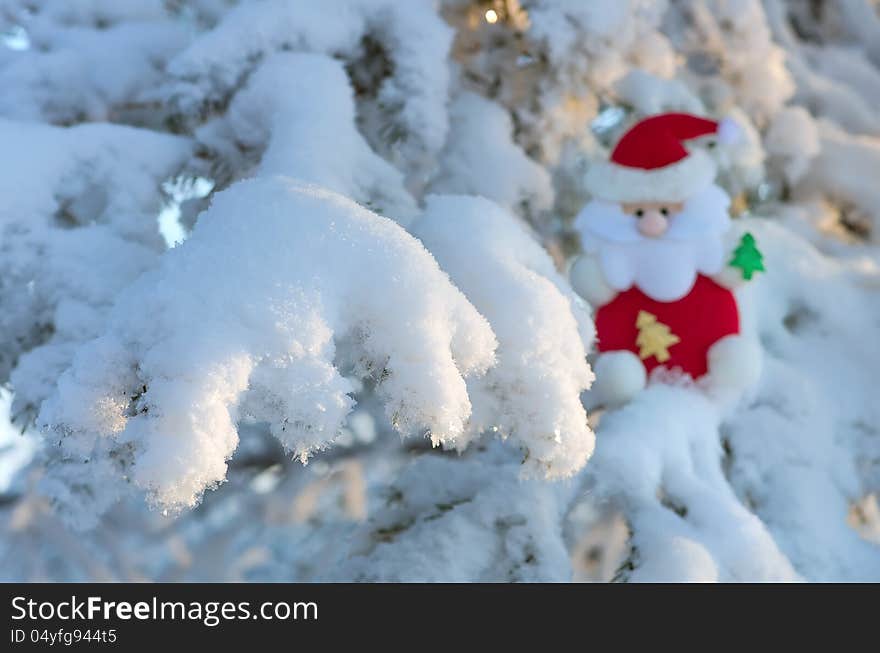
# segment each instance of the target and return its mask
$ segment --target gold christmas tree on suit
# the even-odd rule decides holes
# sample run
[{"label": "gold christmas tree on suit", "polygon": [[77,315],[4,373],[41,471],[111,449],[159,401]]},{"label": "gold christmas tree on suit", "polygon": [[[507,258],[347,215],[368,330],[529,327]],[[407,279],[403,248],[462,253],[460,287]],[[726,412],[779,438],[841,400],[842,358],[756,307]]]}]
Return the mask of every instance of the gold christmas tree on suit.
[{"label": "gold christmas tree on suit", "polygon": [[636,326],[639,331],[635,344],[640,348],[639,355],[642,360],[655,356],[658,362],[663,363],[671,357],[668,348],[680,342],[680,338],[671,332],[670,328],[657,320],[656,316],[646,311],[640,311],[637,317]]}]

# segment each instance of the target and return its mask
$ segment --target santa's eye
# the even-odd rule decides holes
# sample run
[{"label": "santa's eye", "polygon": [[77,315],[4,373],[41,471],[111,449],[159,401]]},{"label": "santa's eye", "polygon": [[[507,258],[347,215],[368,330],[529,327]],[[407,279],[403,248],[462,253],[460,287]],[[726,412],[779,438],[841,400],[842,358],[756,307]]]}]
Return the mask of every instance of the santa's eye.
[{"label": "santa's eye", "polygon": [[665,216],[669,216],[669,212],[668,208],[664,207],[662,208],[661,209],[661,214]]},{"label": "santa's eye", "polygon": [[712,149],[716,147],[717,144],[715,140],[709,140],[706,145],[708,149]]},{"label": "santa's eye", "polygon": [[642,209],[638,209],[635,211],[635,215],[638,217],[643,217],[644,213],[644,210]]}]

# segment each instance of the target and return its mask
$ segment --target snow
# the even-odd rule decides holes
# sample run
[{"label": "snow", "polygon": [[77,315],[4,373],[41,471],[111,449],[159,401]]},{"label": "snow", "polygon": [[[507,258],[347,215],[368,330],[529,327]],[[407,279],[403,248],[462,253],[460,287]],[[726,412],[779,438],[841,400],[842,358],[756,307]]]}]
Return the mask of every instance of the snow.
[{"label": "snow", "polygon": [[595,446],[579,394],[590,386],[593,377],[585,360],[594,336],[593,327],[585,308],[555,269],[549,256],[514,218],[484,199],[461,196],[428,196],[426,211],[411,228],[414,234],[422,240],[456,284],[488,320],[498,339],[497,362],[484,377],[472,383],[481,401],[475,405],[474,426],[477,432],[492,428],[524,448],[523,470],[527,476],[566,478],[581,469]]},{"label": "snow", "polygon": [[769,125],[764,142],[768,155],[779,158],[787,182],[793,185],[800,181],[808,170],[813,158],[822,151],[818,128],[808,112],[802,107],[794,106],[780,110]]},{"label": "snow", "polygon": [[[543,0],[497,3],[495,23],[485,21],[486,6],[463,0],[191,0],[0,0],[0,170],[0,580],[206,581],[880,581],[880,409],[876,403],[880,206],[880,18],[875,1],[841,0],[815,5],[791,0]],[[754,233],[768,270],[739,291],[745,332],[762,347],[763,371],[757,383],[735,401],[668,378],[654,378],[627,406],[595,410],[591,307],[572,291],[565,270],[581,250],[572,221],[590,198],[582,177],[590,162],[604,159],[622,131],[646,114],[669,109],[733,118],[742,129],[742,142],[713,149],[737,231]]]},{"label": "snow", "polygon": [[530,216],[552,208],[554,194],[551,178],[547,171],[527,156],[512,138],[513,129],[509,115],[499,106],[473,93],[466,92],[459,95],[450,109],[451,131],[446,147],[441,154],[437,173],[430,185],[431,192],[476,194],[491,199],[508,209]]},{"label": "snow", "polygon": [[[375,119],[391,122],[381,127],[394,132],[394,148],[387,152],[393,163],[410,173],[411,183],[417,186],[423,183],[418,177],[426,163],[443,146],[448,126],[445,103],[449,81],[445,61],[451,38],[451,32],[431,10],[429,0],[402,3],[389,0],[310,0],[306,2],[287,0],[268,0],[264,3],[242,4],[232,9],[215,29],[201,36],[170,62],[167,96],[186,120],[225,103],[251,72],[256,62],[278,51],[291,51],[340,56],[355,65],[366,53],[360,49],[364,40],[369,39],[381,44],[393,73],[379,79],[377,88],[366,89],[361,118],[367,122],[375,111]],[[375,71],[365,71],[365,75],[375,75]]]},{"label": "snow", "polygon": [[[767,361],[758,400],[732,422],[731,445],[737,453],[733,481],[772,531],[788,556],[812,580],[844,579],[853,581],[879,578],[880,564],[876,549],[864,544],[838,515],[846,515],[848,504],[877,482],[875,423],[879,419],[871,379],[878,352],[862,348],[863,334],[877,325],[876,272],[867,274],[820,255],[781,228],[755,220],[748,225],[763,244],[766,256],[783,264],[779,274],[767,276],[763,285],[758,285],[755,311]],[[772,468],[766,464],[769,458],[785,462]],[[760,437],[757,425],[772,438]],[[820,308],[833,305],[833,312]]]},{"label": "snow", "polygon": [[688,15],[694,27],[685,30],[681,38],[682,49],[690,57],[700,56],[712,60],[725,84],[719,84],[719,79],[702,79],[699,75],[691,82],[703,87],[701,92],[711,98],[711,103],[722,109],[735,105],[747,113],[756,124],[762,126],[795,93],[795,84],[785,64],[785,51],[773,41],[769,25],[760,0],[703,0],[689,4]]},{"label": "snow", "polygon": [[96,124],[62,128],[0,120],[0,132],[6,145],[0,157],[0,165],[6,172],[0,179],[0,228],[2,232],[0,268],[0,379],[7,381],[12,371],[16,393],[14,412],[32,413],[50,391],[57,376],[69,363],[73,346],[97,334],[114,296],[149,266],[162,247],[154,218],[160,201],[156,194],[160,181],[185,161],[189,153],[188,140],[127,127]]},{"label": "snow", "polygon": [[668,80],[651,74],[642,69],[636,68],[629,72],[616,83],[615,89],[621,101],[631,105],[642,114],[647,115],[666,112],[683,112],[699,115],[704,112],[703,104],[681,80]]},{"label": "snow", "polygon": [[804,184],[806,195],[818,191],[837,200],[842,205],[852,207],[863,215],[865,219],[873,225],[872,233],[877,235],[880,224],[880,207],[878,203],[880,192],[869,180],[875,178],[875,172],[880,166],[880,139],[871,137],[847,134],[831,123],[824,122],[819,124],[818,129],[821,142],[821,154],[815,157]]},{"label": "snow", "polygon": [[[487,323],[444,276],[428,253],[400,227],[329,191],[274,176],[240,182],[217,196],[189,240],[167,254],[159,268],[139,281],[109,317],[109,330],[79,351],[70,370],[59,378],[57,395],[44,405],[40,420],[64,438],[67,450],[88,454],[93,447],[115,441],[134,450],[132,477],[157,503],[170,508],[193,507],[204,490],[222,481],[238,439],[235,426],[240,416],[268,424],[271,431],[294,456],[302,460],[333,443],[352,405],[353,386],[339,370],[341,366],[357,377],[374,376],[389,419],[402,434],[427,433],[436,444],[454,445],[465,429],[472,409],[464,379],[484,372],[494,361],[495,338]],[[150,323],[140,320],[138,306],[150,306]],[[319,276],[314,272],[332,260],[335,266]],[[190,328],[197,314],[203,327]]]},{"label": "snow", "polygon": [[15,428],[10,422],[11,394],[5,390],[0,390],[0,442],[0,496],[11,492],[15,478],[15,472],[28,464],[31,460],[38,446],[38,438],[32,434],[25,435]]},{"label": "snow", "polygon": [[325,580],[354,579],[360,581],[433,582],[504,582],[567,581],[568,553],[554,534],[553,524],[561,518],[571,486],[567,484],[551,484],[520,480],[516,461],[505,460],[501,465],[478,460],[451,460],[425,455],[395,480],[391,492],[397,487],[406,488],[405,494],[382,509],[375,510],[367,531],[359,535],[352,548],[356,551],[338,568],[328,565]]},{"label": "snow", "polygon": [[161,80],[160,70],[175,51],[184,47],[188,37],[187,29],[165,17],[160,2],[128,3],[81,2],[59,3],[29,3],[29,9],[17,8],[24,24],[16,26],[27,36],[28,47],[0,59],[0,84],[4,89],[0,105],[0,115],[19,120],[38,120],[61,124],[69,124],[84,120],[111,120],[122,105],[138,102],[140,94]]},{"label": "snow", "polygon": [[719,438],[720,415],[716,407],[690,389],[653,384],[627,406],[602,418],[600,425],[600,443],[589,474],[596,478],[595,492],[626,503],[633,535],[631,546],[637,552],[639,565],[630,579],[656,582],[683,581],[768,581],[793,580],[798,577],[760,520],[740,503],[723,477]]},{"label": "snow", "polygon": [[[314,183],[343,194],[383,214],[406,221],[416,213],[415,201],[405,188],[403,174],[372,151],[357,128],[353,94],[343,66],[337,61],[323,55],[286,53],[270,56],[249,78],[246,86],[237,94],[228,111],[227,124],[220,128],[232,132],[224,140],[234,142],[237,148],[259,153],[259,175],[281,174]],[[205,134],[203,140],[218,138],[213,134]],[[335,144],[331,150],[325,146],[331,141]],[[279,88],[286,89],[283,95],[278,93]]]}]

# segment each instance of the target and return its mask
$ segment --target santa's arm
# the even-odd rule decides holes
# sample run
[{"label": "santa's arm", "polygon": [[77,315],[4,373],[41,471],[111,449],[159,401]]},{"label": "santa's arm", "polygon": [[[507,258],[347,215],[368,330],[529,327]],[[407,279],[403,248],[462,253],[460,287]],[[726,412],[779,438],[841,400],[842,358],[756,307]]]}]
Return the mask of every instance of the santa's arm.
[{"label": "santa's arm", "polygon": [[749,282],[742,277],[741,271],[727,264],[725,264],[721,271],[712,277],[713,280],[720,285],[733,291]]},{"label": "santa's arm", "polygon": [[606,281],[598,259],[593,254],[583,253],[574,260],[569,270],[569,277],[573,289],[593,307],[603,306],[609,302],[617,295],[617,291],[612,288]]},{"label": "santa's arm", "polygon": [[736,229],[732,229],[725,240],[724,245],[725,258],[723,267],[718,273],[712,276],[713,280],[717,283],[729,289],[734,290],[748,283],[754,279],[755,273],[764,271],[761,254],[752,235],[747,232],[743,233]]}]

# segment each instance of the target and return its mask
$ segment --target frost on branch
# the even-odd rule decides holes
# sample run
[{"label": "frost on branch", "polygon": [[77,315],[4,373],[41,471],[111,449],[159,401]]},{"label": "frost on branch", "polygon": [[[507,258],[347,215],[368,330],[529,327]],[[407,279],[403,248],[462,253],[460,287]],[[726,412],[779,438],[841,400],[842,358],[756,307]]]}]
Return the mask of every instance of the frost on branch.
[{"label": "frost on branch", "polygon": [[282,53],[269,56],[250,76],[245,87],[237,93],[224,117],[209,124],[199,130],[200,141],[222,154],[227,164],[235,170],[245,170],[259,162],[258,172],[262,175],[279,174],[314,183],[351,198],[373,210],[404,222],[416,212],[415,201],[405,188],[403,174],[373,152],[357,128],[353,91],[341,63],[323,55]]},{"label": "frost on branch", "polygon": [[579,396],[594,378],[586,362],[586,349],[593,343],[593,326],[582,303],[556,271],[550,258],[522,224],[486,199],[461,196],[429,196],[426,211],[411,228],[435,256],[441,266],[490,323],[498,339],[497,362],[486,375],[468,383],[475,398],[473,425],[477,431],[493,427],[525,450],[525,472],[531,476],[557,478],[570,476],[582,468],[593,449],[594,440]]},{"label": "frost on branch", "polygon": [[649,388],[630,405],[603,418],[600,430],[600,443],[588,474],[595,482],[594,490],[600,497],[624,508],[633,534],[630,544],[635,553],[631,562],[633,570],[626,580],[655,582],[674,581],[709,582],[747,580],[781,581],[797,579],[797,575],[762,522],[741,504],[724,478],[718,434],[720,415],[717,408],[702,396],[687,389],[657,385]]},{"label": "frost on branch", "polygon": [[821,151],[818,130],[815,123],[808,112],[801,107],[786,107],[776,114],[767,131],[764,145],[771,160],[771,165],[776,164],[781,168],[786,182],[793,185],[800,181],[809,168],[810,161]]},{"label": "frost on branch", "polygon": [[[475,30],[459,29],[457,49],[468,87],[500,103],[512,116],[517,129],[517,143],[534,158],[543,163],[557,165],[570,142],[589,142],[589,123],[595,116],[600,104],[599,95],[610,92],[616,82],[636,66],[651,74],[666,78],[673,74],[675,57],[668,40],[658,29],[666,4],[635,0],[594,0],[590,2],[558,2],[554,0],[536,0],[532,2],[507,2],[507,8],[519,6],[521,11],[513,11],[506,21]],[[474,17],[481,21],[484,8],[475,3],[447,0],[447,18],[460,25],[469,25]]]},{"label": "frost on branch", "polygon": [[[96,1],[10,0],[1,7],[7,16],[21,23],[16,26],[26,34],[28,47],[13,51],[0,51],[0,88],[4,89],[0,102],[0,115],[21,120],[42,120],[58,124],[71,124],[88,120],[110,120],[125,115],[137,122],[152,121],[148,112],[135,113],[134,106],[143,100],[142,93],[161,82],[161,69],[174,53],[187,43],[187,29],[179,22],[170,20],[160,0],[147,0],[131,3],[108,0]],[[159,114],[158,107],[151,107],[152,114]]]},{"label": "frost on branch", "polygon": [[190,155],[187,139],[120,126],[90,125],[62,128],[0,120],[0,139],[4,144],[0,157],[0,178],[0,306],[0,383],[8,381],[11,370],[16,391],[14,413],[32,413],[51,390],[57,376],[69,363],[74,345],[95,336],[115,295],[153,262],[163,247],[154,219],[159,205],[158,186]]},{"label": "frost on branch", "polygon": [[104,334],[78,352],[72,368],[59,379],[57,394],[46,403],[40,418],[61,436],[63,448],[75,457],[109,446],[118,455],[130,457],[130,477],[158,503],[171,507],[193,506],[205,489],[222,481],[238,439],[236,425],[242,418],[266,423],[288,451],[303,459],[333,443],[352,405],[353,382],[344,375],[374,378],[391,424],[402,434],[428,434],[435,443],[454,445],[467,431],[471,408],[465,379],[483,373],[494,361],[495,338],[489,325],[450,283],[424,248],[396,225],[331,192],[275,177],[241,182],[217,196],[188,242],[167,254],[159,268],[143,278],[118,302]]},{"label": "frost on branch", "polygon": [[850,135],[830,123],[819,123],[818,129],[822,152],[815,157],[799,191],[803,196],[810,197],[823,196],[832,198],[849,213],[845,222],[856,231],[870,236],[876,240],[880,240],[880,191],[874,181],[880,168],[880,139]]},{"label": "frost on branch", "polygon": [[723,0],[674,0],[674,4],[680,13],[675,16],[678,22],[673,29],[675,45],[688,57],[688,66],[685,72],[685,79],[705,97],[710,108],[723,114],[734,106],[741,108],[757,126],[763,127],[794,93],[795,85],[785,63],[785,52],[773,40],[765,13],[760,0],[738,0],[734,3]]},{"label": "frost on branch", "polygon": [[538,213],[550,209],[553,203],[553,190],[550,176],[545,169],[528,157],[512,138],[513,128],[508,113],[500,106],[472,93],[462,93],[454,102],[450,110],[452,121],[449,139],[440,159],[439,169],[429,188],[434,193],[465,193],[484,196],[497,202],[506,208],[517,211],[525,217],[532,218]]},{"label": "frost on branch", "polygon": [[742,500],[765,524],[798,572],[812,581],[844,580],[864,581],[880,579],[880,557],[876,546],[860,538],[841,516],[849,512],[851,504],[880,488],[880,442],[876,426],[880,421],[874,372],[880,363],[880,351],[864,340],[880,321],[876,271],[825,256],[778,224],[754,219],[745,225],[761,243],[765,256],[776,262],[777,271],[756,287],[755,312],[767,362],[757,400],[729,418],[726,433],[730,449],[729,480]]},{"label": "frost on branch", "polygon": [[198,123],[216,110],[225,108],[234,94],[262,60],[279,51],[309,52],[342,58],[349,63],[359,102],[359,117],[367,134],[382,134],[373,144],[385,158],[409,173],[411,184],[420,188],[425,181],[419,178],[429,161],[443,146],[448,124],[445,108],[449,79],[446,60],[452,33],[434,12],[430,1],[399,2],[395,0],[269,0],[260,3],[242,4],[231,10],[216,28],[203,35],[172,61],[168,69],[172,76],[165,90],[183,124]]},{"label": "frost on branch", "polygon": [[455,460],[423,455],[393,479],[381,495],[384,500],[369,522],[355,532],[339,556],[339,564],[326,566],[319,577],[329,581],[431,582],[566,582],[570,580],[568,553],[559,534],[558,526],[576,489],[574,484],[522,480],[518,462],[500,445],[490,444],[485,453]]},{"label": "frost on branch", "polygon": [[648,115],[666,112],[684,112],[699,115],[705,113],[705,108],[699,98],[681,80],[673,79],[666,79],[649,73],[639,68],[635,68],[615,83],[615,90],[620,100],[625,103],[630,105],[642,115]]}]

